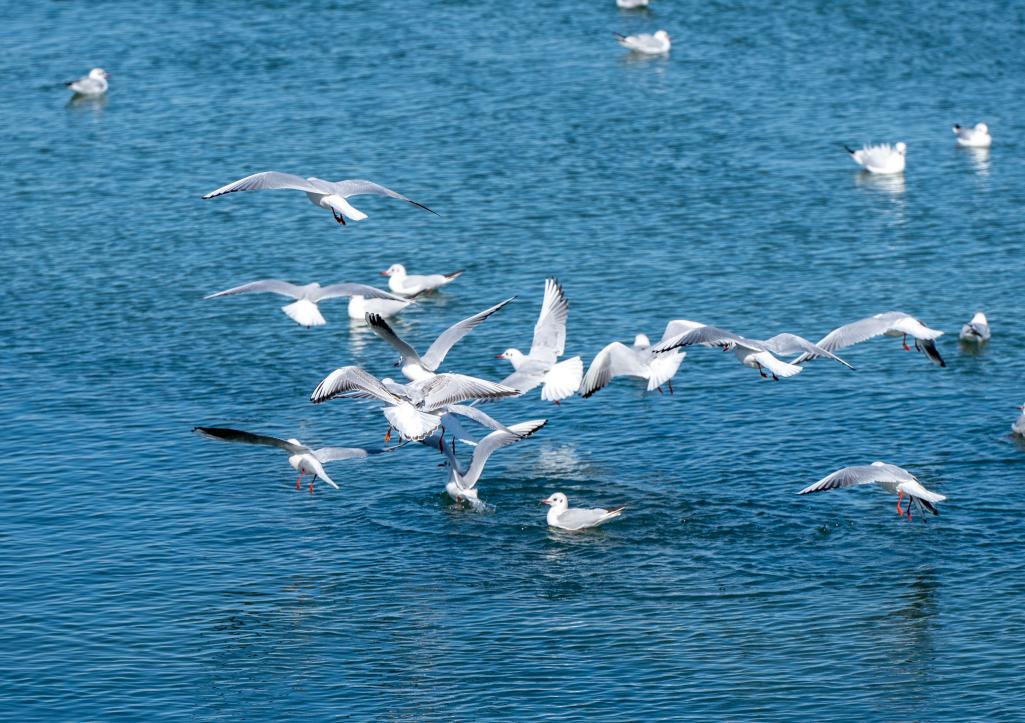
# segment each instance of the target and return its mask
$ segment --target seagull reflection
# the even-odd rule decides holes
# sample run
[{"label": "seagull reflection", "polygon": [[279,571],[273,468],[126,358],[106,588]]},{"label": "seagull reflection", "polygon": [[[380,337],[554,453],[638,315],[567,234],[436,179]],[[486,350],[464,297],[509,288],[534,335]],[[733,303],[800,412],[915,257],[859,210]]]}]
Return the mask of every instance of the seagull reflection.
[{"label": "seagull reflection", "polygon": [[967,155],[976,173],[981,177],[987,177],[990,173],[990,148],[959,147],[959,150]]},{"label": "seagull reflection", "polygon": [[108,96],[105,94],[97,96],[89,96],[77,94],[69,99],[65,106],[66,110],[77,112],[87,112],[100,113],[105,107],[108,101]]},{"label": "seagull reflection", "polygon": [[895,174],[873,174],[866,171],[862,171],[855,175],[856,184],[860,187],[877,190],[888,194],[895,197],[900,197],[905,191],[905,181],[903,173]]}]

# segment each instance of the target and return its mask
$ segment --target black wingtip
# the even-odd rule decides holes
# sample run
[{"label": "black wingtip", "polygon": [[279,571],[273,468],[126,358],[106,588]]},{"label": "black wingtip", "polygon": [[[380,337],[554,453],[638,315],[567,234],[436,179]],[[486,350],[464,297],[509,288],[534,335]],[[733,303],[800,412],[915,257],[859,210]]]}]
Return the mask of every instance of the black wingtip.
[{"label": "black wingtip", "polygon": [[853,155],[857,152],[848,146],[845,143],[844,147],[847,152],[852,155]]}]

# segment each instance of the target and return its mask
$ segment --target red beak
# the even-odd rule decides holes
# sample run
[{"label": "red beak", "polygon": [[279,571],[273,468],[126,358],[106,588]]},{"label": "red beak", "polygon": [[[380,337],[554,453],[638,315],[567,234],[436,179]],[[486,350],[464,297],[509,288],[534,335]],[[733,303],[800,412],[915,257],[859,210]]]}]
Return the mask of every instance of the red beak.
[{"label": "red beak", "polygon": [[540,500],[539,503],[540,504],[550,505],[551,503],[546,499],[542,499],[544,500]]},{"label": "red beak", "polygon": [[501,354],[499,354],[494,357],[497,359],[502,359],[505,357]]},{"label": "red beak", "polygon": [[389,276],[388,272],[386,271],[382,271],[378,273],[380,274],[378,275],[385,276]]}]

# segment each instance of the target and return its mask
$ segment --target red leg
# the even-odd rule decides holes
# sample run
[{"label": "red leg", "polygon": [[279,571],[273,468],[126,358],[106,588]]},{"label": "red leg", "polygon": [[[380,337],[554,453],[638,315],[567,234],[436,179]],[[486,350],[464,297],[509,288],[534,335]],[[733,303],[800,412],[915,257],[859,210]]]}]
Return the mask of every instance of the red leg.
[{"label": "red leg", "polygon": [[312,481],[309,484],[309,493],[312,494],[314,493],[314,485]]},{"label": "red leg", "polygon": [[301,481],[303,477],[303,473],[300,473],[300,474],[296,482],[296,489],[299,490],[301,486]]},{"label": "red leg", "polygon": [[902,345],[904,350],[906,351],[910,351],[910,346],[907,344],[906,339],[906,334],[904,334],[902,338]]},{"label": "red leg", "polygon": [[386,443],[390,441],[391,436],[392,428],[389,426],[388,430],[384,438],[384,440]]},{"label": "red leg", "polygon": [[903,516],[904,512],[901,507],[901,503],[903,495],[903,491],[899,491],[897,505],[897,509],[898,515]]}]

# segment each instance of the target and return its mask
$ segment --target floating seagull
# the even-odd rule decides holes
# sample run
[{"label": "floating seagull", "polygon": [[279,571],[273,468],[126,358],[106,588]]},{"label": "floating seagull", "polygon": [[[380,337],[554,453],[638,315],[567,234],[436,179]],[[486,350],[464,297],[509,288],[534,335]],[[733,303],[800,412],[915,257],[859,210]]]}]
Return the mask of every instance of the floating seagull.
[{"label": "floating seagull", "polygon": [[621,9],[635,9],[646,8],[649,6],[650,0],[616,0],[617,7]]},{"label": "floating seagull", "polygon": [[617,33],[613,33],[621,46],[637,53],[653,55],[668,53],[671,47],[671,38],[665,30],[659,30],[652,34],[640,34],[627,36]]},{"label": "floating seagull", "polygon": [[559,491],[540,502],[550,506],[547,515],[547,522],[549,526],[564,530],[573,531],[596,527],[621,515],[626,506],[608,509],[600,508],[569,508],[567,496]]},{"label": "floating seagull", "polygon": [[[516,390],[484,380],[457,374],[437,374],[407,385],[385,384],[361,368],[353,366],[347,366],[335,370],[319,383],[311,396],[311,402],[320,403],[335,398],[375,398],[388,404],[383,411],[391,426],[398,430],[403,439],[421,441],[441,425],[441,413],[449,405],[473,399],[495,399],[516,395]],[[385,440],[390,439],[390,428]]]},{"label": "floating seagull", "polygon": [[419,275],[408,275],[403,264],[393,264],[380,274],[389,277],[388,287],[391,291],[399,295],[409,297],[435,290],[450,283],[464,273],[463,269],[447,274]]},{"label": "floating seagull", "polygon": [[323,463],[347,459],[359,459],[396,449],[372,449],[333,447],[327,447],[313,450],[295,439],[284,440],[270,436],[257,434],[229,428],[205,427],[196,427],[192,430],[204,436],[224,441],[276,447],[289,453],[289,464],[300,473],[296,483],[296,490],[300,489],[302,478],[307,474],[314,475],[309,484],[309,492],[314,493],[314,483],[319,477],[337,490],[339,486],[328,476],[323,467]]},{"label": "floating seagull", "polygon": [[413,303],[412,298],[404,299],[380,298],[367,298],[362,295],[354,294],[350,299],[347,309],[348,315],[351,320],[366,323],[367,314],[373,314],[383,318],[389,318],[393,317]]},{"label": "floating seagull", "polygon": [[404,201],[438,215],[429,208],[390,189],[370,181],[356,179],[331,182],[313,177],[304,178],[290,174],[273,171],[267,171],[254,174],[224,186],[202,197],[208,199],[238,191],[288,189],[305,191],[312,204],[331,211],[338,224],[345,225],[345,218],[355,221],[366,219],[366,214],[358,210],[348,203],[346,199],[360,195],[381,195]]},{"label": "floating seagull", "polygon": [[952,129],[956,136],[956,141],[959,146],[977,148],[988,148],[991,144],[992,140],[986,123],[980,122],[972,128],[963,127],[957,124],[954,125]]},{"label": "floating seagull", "polygon": [[[606,386],[615,378],[621,376],[637,377],[647,381],[647,392],[657,389],[661,392],[661,386],[667,383],[669,394],[673,393],[671,380],[686,356],[686,352],[674,351],[670,353],[656,354],[652,351],[650,339],[644,334],[637,334],[631,347],[619,342],[613,342],[602,349],[593,359],[582,381],[579,391],[582,397],[587,398]],[[669,338],[676,335],[672,333]]]},{"label": "floating seagull", "polygon": [[[800,491],[799,495],[858,485],[874,483],[885,490],[898,494],[897,511],[899,515],[905,515],[911,521],[911,508],[913,503],[937,516],[938,512],[934,504],[946,500],[945,496],[927,490],[914,475],[903,468],[876,460],[870,465],[844,467]],[[901,509],[901,502],[904,495],[910,497],[906,511]]]},{"label": "floating seagull", "polygon": [[906,144],[899,141],[894,147],[888,144],[874,145],[867,145],[856,151],[845,145],[845,148],[855,162],[871,174],[893,174],[902,173],[905,169]]},{"label": "floating seagull", "polygon": [[473,451],[469,467],[464,470],[460,465],[453,451],[442,443],[441,447],[445,453],[449,469],[449,479],[446,485],[446,491],[451,498],[457,502],[466,501],[476,510],[484,509],[485,505],[479,500],[476,485],[479,480],[488,459],[496,450],[527,438],[547,424],[547,419],[537,419],[511,425],[508,429],[493,431],[478,442]]},{"label": "floating seagull", "polygon": [[[915,338],[915,349],[925,353],[928,358],[942,367],[946,366],[933,341],[944,333],[928,328],[917,319],[903,312],[893,311],[875,315],[837,328],[817,342],[817,346],[828,351],[835,351],[862,342],[880,335],[891,337],[902,337],[902,344],[905,351],[911,351],[905,339],[909,335]],[[806,352],[792,362],[798,364],[816,357],[818,353]]]},{"label": "floating seagull", "polygon": [[[346,283],[334,284],[324,287],[315,282],[302,286],[275,279],[266,279],[252,282],[208,295],[203,299],[209,299],[223,296],[247,293],[273,293],[298,300],[283,307],[282,311],[297,323],[308,328],[323,325],[327,323],[319,310],[318,303],[323,300],[345,296],[386,300],[391,304],[398,304],[400,310],[412,302],[389,293],[364,284]],[[353,304],[350,300],[350,317]],[[363,314],[355,318],[363,319]]]},{"label": "floating seagull", "polygon": [[970,322],[962,327],[959,337],[961,341],[980,344],[986,342],[990,339],[991,334],[987,319],[984,313],[980,311],[975,313]]},{"label": "floating seagull", "polygon": [[1022,413],[1012,425],[1012,434],[1025,437],[1025,405],[1017,407]]},{"label": "floating seagull", "polygon": [[90,71],[88,75],[73,81],[67,82],[65,85],[76,94],[84,96],[95,96],[102,95],[107,92],[109,85],[108,80],[110,76],[103,68],[95,68]]},{"label": "floating seagull", "polygon": [[379,315],[368,313],[366,320],[372,331],[393,346],[400,354],[400,364],[403,376],[413,381],[429,379],[435,375],[436,371],[452,347],[481,323],[516,297],[512,297],[481,312],[458,322],[447,329],[434,341],[422,357],[407,343],[401,339]]},{"label": "floating seagull", "polygon": [[738,360],[749,368],[757,369],[763,378],[770,376],[777,381],[782,377],[789,377],[800,373],[802,367],[779,360],[776,355],[790,356],[804,352],[813,353],[817,356],[825,356],[849,368],[854,368],[841,358],[797,335],[786,333],[779,334],[767,340],[748,339],[723,329],[684,320],[676,320],[670,323],[684,329],[688,325],[697,325],[689,331],[684,331],[652,347],[654,352],[665,352],[679,347],[697,344],[718,347],[724,351],[733,351]]},{"label": "floating seagull", "polygon": [[561,286],[556,279],[547,279],[545,283],[545,294],[538,320],[535,325],[532,345],[527,356],[515,348],[510,348],[495,357],[510,361],[515,371],[500,383],[518,389],[523,394],[542,384],[541,399],[548,401],[559,401],[574,394],[580,386],[583,375],[583,364],[579,355],[558,363],[558,357],[564,353],[568,304]]}]

